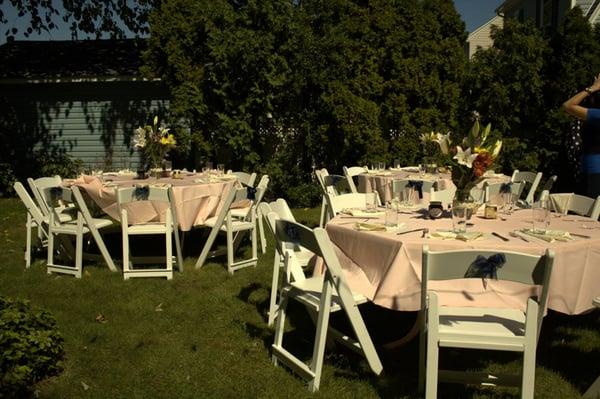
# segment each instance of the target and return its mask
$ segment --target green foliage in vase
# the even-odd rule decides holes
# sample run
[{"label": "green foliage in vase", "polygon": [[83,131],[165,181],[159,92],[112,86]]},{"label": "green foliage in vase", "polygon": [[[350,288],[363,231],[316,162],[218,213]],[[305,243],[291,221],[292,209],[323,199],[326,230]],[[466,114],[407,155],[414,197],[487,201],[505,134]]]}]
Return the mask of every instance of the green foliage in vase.
[{"label": "green foliage in vase", "polygon": [[57,329],[56,322],[49,312],[31,306],[28,301],[0,297],[0,354],[0,397],[17,397],[25,395],[33,384],[51,376],[58,374],[62,369],[62,360],[64,356],[63,340]]}]

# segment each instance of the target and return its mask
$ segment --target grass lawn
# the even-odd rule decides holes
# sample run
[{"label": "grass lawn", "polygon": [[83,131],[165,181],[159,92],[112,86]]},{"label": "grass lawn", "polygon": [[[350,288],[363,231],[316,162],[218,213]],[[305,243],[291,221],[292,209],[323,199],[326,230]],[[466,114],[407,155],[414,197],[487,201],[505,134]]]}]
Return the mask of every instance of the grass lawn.
[{"label": "grass lawn", "polygon": [[[105,265],[85,265],[83,279],[46,274],[44,255],[38,255],[30,270],[25,270],[23,260],[25,209],[17,199],[0,199],[0,231],[2,235],[0,255],[0,295],[28,299],[34,304],[48,309],[56,318],[65,341],[66,356],[62,374],[34,386],[35,396],[43,398],[199,398],[203,397],[270,398],[301,397],[330,398],[417,397],[418,340],[392,352],[381,349],[381,344],[401,335],[409,328],[415,317],[414,313],[394,312],[369,304],[361,309],[381,355],[385,370],[381,377],[373,376],[361,358],[339,347],[327,352],[320,392],[310,395],[302,380],[283,367],[275,367],[270,360],[270,348],[274,333],[265,323],[269,297],[273,254],[272,241],[265,255],[261,255],[258,267],[239,271],[233,276],[228,275],[221,259],[208,263],[200,271],[192,268],[203,244],[200,234],[194,233],[185,239],[185,273],[177,273],[172,281],[161,279],[136,279],[124,282],[121,273],[111,273]],[[578,398],[600,373],[600,333],[599,312],[578,316],[565,316],[552,312],[545,319],[538,351],[536,379],[536,398]],[[441,352],[441,366],[480,370],[515,372],[521,366],[518,355],[491,352],[446,350]],[[301,307],[294,306],[289,319],[288,345],[309,356],[314,332],[310,320]],[[512,388],[481,388],[442,384],[439,388],[439,397],[514,397],[517,391]],[[318,217],[319,209],[295,211],[299,221],[314,225]],[[115,234],[106,239],[113,257],[120,264],[119,235]],[[105,324],[95,321],[100,313],[106,318]],[[345,320],[333,319],[340,325]]]}]

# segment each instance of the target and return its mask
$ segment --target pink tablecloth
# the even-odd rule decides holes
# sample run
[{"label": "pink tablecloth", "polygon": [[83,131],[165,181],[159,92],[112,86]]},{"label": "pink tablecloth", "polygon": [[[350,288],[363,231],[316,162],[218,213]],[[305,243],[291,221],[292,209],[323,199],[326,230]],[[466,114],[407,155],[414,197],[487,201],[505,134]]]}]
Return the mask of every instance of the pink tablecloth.
[{"label": "pink tablecloth", "polygon": [[[422,175],[418,173],[398,170],[384,171],[380,173],[364,173],[357,176],[359,184],[357,190],[360,192],[370,192],[377,191],[383,203],[390,201],[393,197],[392,192],[392,184],[393,180],[405,180],[428,181],[437,182],[437,190],[443,190],[455,187],[452,181],[450,173],[445,173],[431,174],[427,173]],[[492,175],[478,185],[481,189],[484,182],[497,183],[502,183],[510,181],[510,176],[496,175]],[[428,201],[428,194],[424,193],[424,199]]]},{"label": "pink tablecloth", "polygon": [[[175,207],[180,231],[189,231],[194,226],[203,224],[206,219],[216,214],[220,209],[224,198],[237,180],[232,180],[210,183],[195,183],[199,176],[187,176],[183,179],[162,178],[158,179],[152,178],[141,180],[136,180],[131,177],[115,176],[104,177],[102,182],[97,177],[83,175],[72,183],[84,189],[90,197],[106,214],[117,220],[120,219],[116,198],[116,186],[132,186],[138,184],[172,185]],[[165,204],[155,203],[148,201],[141,201],[127,205],[129,221],[131,224],[140,223],[160,219],[166,208]]]},{"label": "pink tablecloth", "polygon": [[[473,217],[474,226],[470,229],[484,233],[483,238],[468,242],[427,238],[421,238],[421,231],[399,236],[391,232],[375,232],[355,231],[354,224],[357,220],[336,218],[329,222],[326,228],[331,240],[338,248],[337,252],[352,289],[363,294],[377,304],[391,309],[413,311],[420,310],[421,265],[422,247],[426,242],[432,250],[441,250],[465,248],[492,249],[542,254],[547,246],[555,250],[555,261],[550,283],[548,308],[568,314],[579,314],[592,308],[592,300],[600,294],[600,223],[580,216],[551,217],[551,228],[592,236],[588,239],[577,237],[568,242],[547,242],[531,237],[528,242],[509,235],[512,230],[531,227],[532,210],[518,210],[504,220],[498,219],[489,220],[477,215]],[[524,307],[530,291],[520,284],[502,281],[488,280],[485,288],[481,279],[464,279],[451,282],[431,282],[431,288],[440,291],[442,300],[448,304],[468,306]],[[428,227],[432,231],[439,229],[452,229],[451,218],[434,220],[424,219],[416,214],[401,214],[401,221],[407,224],[408,228]],[[508,243],[492,235],[492,231],[509,238]]]}]

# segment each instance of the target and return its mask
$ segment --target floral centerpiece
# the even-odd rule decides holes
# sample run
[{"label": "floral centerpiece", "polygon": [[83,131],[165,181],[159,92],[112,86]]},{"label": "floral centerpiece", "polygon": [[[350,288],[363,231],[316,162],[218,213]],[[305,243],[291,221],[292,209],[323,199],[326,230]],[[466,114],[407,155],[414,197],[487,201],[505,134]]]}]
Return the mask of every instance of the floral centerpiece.
[{"label": "floral centerpiece", "polygon": [[146,166],[152,168],[163,168],[166,155],[172,149],[176,147],[176,141],[173,134],[169,133],[170,129],[163,126],[158,127],[158,116],[155,115],[152,126],[148,125],[136,129],[133,140],[135,148],[139,148],[143,156],[143,161]]},{"label": "floral centerpiece", "polygon": [[502,145],[502,140],[497,140],[493,143],[485,143],[491,129],[491,124],[488,124],[482,131],[478,119],[476,119],[468,135],[462,141],[460,145],[453,145],[449,134],[437,134],[436,140],[440,147],[441,152],[447,159],[447,163],[451,168],[452,180],[456,187],[455,200],[465,202],[470,200],[470,190],[484,179],[484,175],[486,171],[491,169],[500,152]]}]

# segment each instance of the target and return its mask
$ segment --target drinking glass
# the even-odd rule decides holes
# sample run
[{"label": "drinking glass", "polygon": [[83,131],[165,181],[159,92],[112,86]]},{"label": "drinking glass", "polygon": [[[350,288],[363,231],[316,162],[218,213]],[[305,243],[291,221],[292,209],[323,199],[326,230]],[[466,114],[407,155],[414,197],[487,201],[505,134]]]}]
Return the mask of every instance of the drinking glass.
[{"label": "drinking glass", "polygon": [[516,200],[516,195],[510,192],[506,192],[502,193],[503,204],[503,208],[504,214],[508,215],[512,214]]},{"label": "drinking glass", "polygon": [[465,233],[467,229],[467,224],[468,214],[469,210],[463,206],[452,206],[452,215],[453,233]]},{"label": "drinking glass", "polygon": [[384,171],[386,169],[386,165],[385,162],[379,162],[379,170]]},{"label": "drinking glass", "polygon": [[225,168],[224,164],[217,164],[217,173],[220,177],[221,176],[224,174]]},{"label": "drinking glass", "polygon": [[532,230],[535,232],[544,234],[548,229],[550,220],[549,215],[548,200],[541,200],[533,204],[532,208],[533,212],[533,221],[532,219],[533,226]]},{"label": "drinking glass", "polygon": [[400,204],[405,207],[412,207],[415,203],[415,198],[416,192],[414,188],[412,187],[405,187],[405,188],[399,191],[400,200]]},{"label": "drinking glass", "polygon": [[393,207],[391,202],[387,202],[386,204],[385,217],[385,225],[389,227],[397,227],[398,223],[398,215],[397,210]]},{"label": "drinking glass", "polygon": [[394,159],[394,167],[395,169],[399,169],[401,168],[401,164],[399,159]]},{"label": "drinking glass", "polygon": [[419,173],[422,178],[425,175],[426,169],[424,164],[420,164],[418,165],[419,169]]},{"label": "drinking glass", "polygon": [[365,203],[367,211],[375,211],[377,205],[376,194],[377,193],[374,192],[370,193],[366,193],[365,197],[366,205]]},{"label": "drinking glass", "polygon": [[212,170],[213,170],[213,163],[211,161],[207,161],[206,163],[206,167],[209,171]]}]

